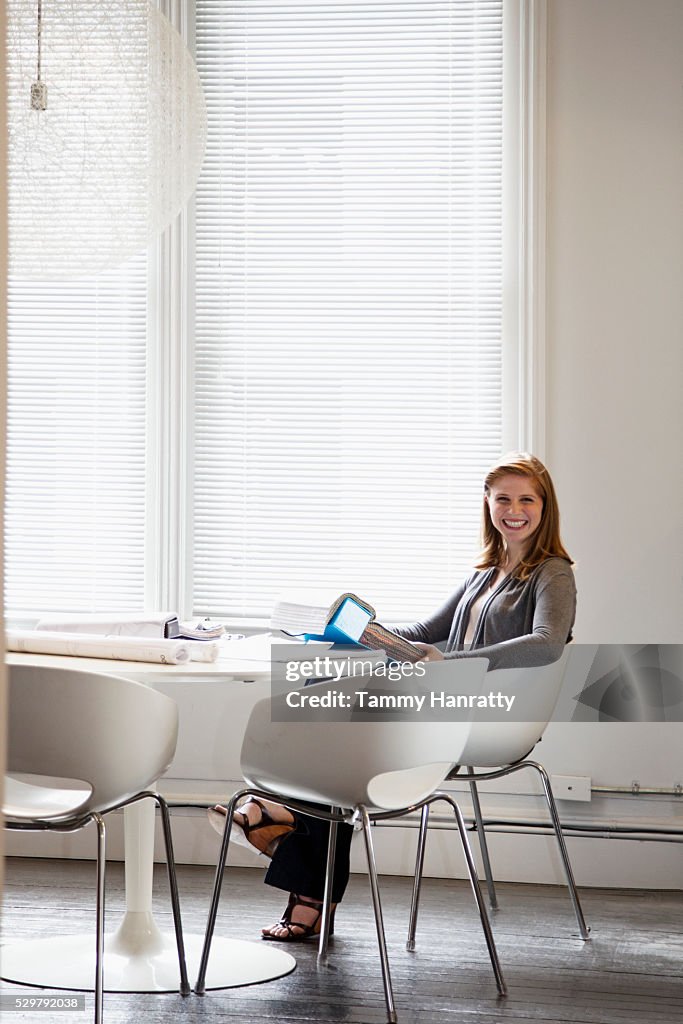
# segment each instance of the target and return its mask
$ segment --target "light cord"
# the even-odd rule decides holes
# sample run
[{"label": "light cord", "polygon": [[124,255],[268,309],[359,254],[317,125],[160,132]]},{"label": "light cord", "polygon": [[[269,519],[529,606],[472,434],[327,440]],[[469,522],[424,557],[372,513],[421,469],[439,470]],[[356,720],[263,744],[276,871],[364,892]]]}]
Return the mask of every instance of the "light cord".
[{"label": "light cord", "polygon": [[37,81],[41,82],[41,61],[42,53],[41,49],[42,39],[42,0],[38,0],[37,9]]},{"label": "light cord", "polygon": [[42,0],[38,0],[37,7],[37,63],[36,80],[31,84],[30,103],[32,109],[38,111],[45,111],[47,108],[47,85],[41,81],[42,61]]}]

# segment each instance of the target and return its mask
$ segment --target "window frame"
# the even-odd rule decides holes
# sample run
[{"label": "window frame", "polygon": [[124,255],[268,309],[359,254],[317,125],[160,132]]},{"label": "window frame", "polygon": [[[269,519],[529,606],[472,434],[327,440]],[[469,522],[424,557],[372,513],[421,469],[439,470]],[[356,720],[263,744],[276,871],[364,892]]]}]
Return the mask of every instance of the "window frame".
[{"label": "window frame", "polygon": [[[547,0],[503,0],[504,65],[503,182],[503,447],[527,449],[544,459],[546,435],[545,275],[546,253],[546,66]],[[194,245],[194,205],[192,201],[148,251],[147,354],[147,425],[144,596],[146,608],[177,610],[182,619],[192,616],[193,570],[193,403]],[[194,53],[194,3],[181,0],[155,0]],[[250,627],[267,624],[250,618]]]},{"label": "window frame", "polygon": [[[545,456],[545,305],[546,64],[547,0],[503,0],[503,69],[504,111],[503,134],[503,447],[533,451],[542,460]],[[147,608],[176,608],[181,618],[191,618],[193,585],[192,473],[194,404],[192,395],[194,296],[193,288],[194,208],[192,201],[149,251],[148,346],[148,463],[145,590]],[[194,3],[158,0],[159,6],[194,51]],[[268,622],[250,618],[229,623],[238,627],[261,627]]]},{"label": "window frame", "polygon": [[[546,160],[547,0],[504,0],[504,102],[509,101],[503,124],[503,406],[504,438],[506,448],[531,451],[542,460],[546,458]],[[505,58],[506,52],[516,56],[515,60]]]}]

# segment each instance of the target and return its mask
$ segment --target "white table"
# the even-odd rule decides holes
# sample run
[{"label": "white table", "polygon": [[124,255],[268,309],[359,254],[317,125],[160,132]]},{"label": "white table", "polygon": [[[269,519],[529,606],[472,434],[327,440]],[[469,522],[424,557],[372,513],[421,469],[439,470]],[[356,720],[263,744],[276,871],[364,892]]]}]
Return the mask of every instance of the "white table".
[{"label": "white table", "polygon": [[[152,883],[154,856],[155,806],[150,799],[124,809],[126,910],[116,930],[105,936],[104,982],[106,991],[139,992],[170,992],[179,988],[179,975],[174,934],[161,933],[152,916]],[[10,981],[50,988],[92,991],[94,974],[94,926],[92,932],[74,936],[63,936],[13,943],[2,947],[2,977]],[[47,655],[8,653],[6,663],[75,668],[124,676],[151,685],[175,679],[266,681],[270,678],[270,662],[258,659],[258,652],[247,658],[235,658],[232,643],[224,656],[216,662],[169,665]],[[272,980],[292,972],[297,963],[291,955],[269,944],[216,937],[213,941],[206,988],[234,987]],[[190,983],[196,978],[204,935],[184,934]],[[207,910],[210,895],[207,889]]]}]

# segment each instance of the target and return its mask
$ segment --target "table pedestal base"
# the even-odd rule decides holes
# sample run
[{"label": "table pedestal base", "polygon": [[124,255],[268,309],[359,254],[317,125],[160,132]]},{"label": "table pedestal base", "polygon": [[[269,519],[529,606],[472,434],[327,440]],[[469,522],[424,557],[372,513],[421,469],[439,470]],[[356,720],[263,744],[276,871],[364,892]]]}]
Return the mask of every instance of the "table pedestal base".
[{"label": "table pedestal base", "polygon": [[[7,944],[1,948],[1,977],[7,981],[40,987],[93,992],[95,964],[95,932],[87,935],[65,936]],[[179,970],[174,936],[159,933],[155,925],[145,949],[130,950],[127,936],[119,932],[105,937],[104,990],[114,992],[173,992],[179,990]],[[289,974],[296,966],[295,958],[270,944],[217,937],[213,938],[206,989],[220,989],[266,982]],[[198,970],[204,935],[184,935],[190,985],[194,983]]]}]

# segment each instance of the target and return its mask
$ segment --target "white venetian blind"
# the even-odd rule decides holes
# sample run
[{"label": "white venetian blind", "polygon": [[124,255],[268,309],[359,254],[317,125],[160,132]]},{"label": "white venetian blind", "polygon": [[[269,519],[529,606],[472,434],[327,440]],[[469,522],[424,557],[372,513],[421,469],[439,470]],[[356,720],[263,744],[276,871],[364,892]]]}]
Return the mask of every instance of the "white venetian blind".
[{"label": "white venetian blind", "polygon": [[9,382],[6,538],[6,604],[11,613],[142,609],[144,600],[146,258],[142,256],[92,281],[49,283],[11,282],[9,296]]},{"label": "white venetian blind", "polygon": [[320,587],[358,590],[386,621],[426,613],[458,583],[477,549],[482,474],[501,446],[502,162],[502,0],[229,0],[199,0],[197,4],[197,59],[208,102],[210,143],[197,195],[194,468],[194,610],[242,616],[268,615],[277,595]]}]

